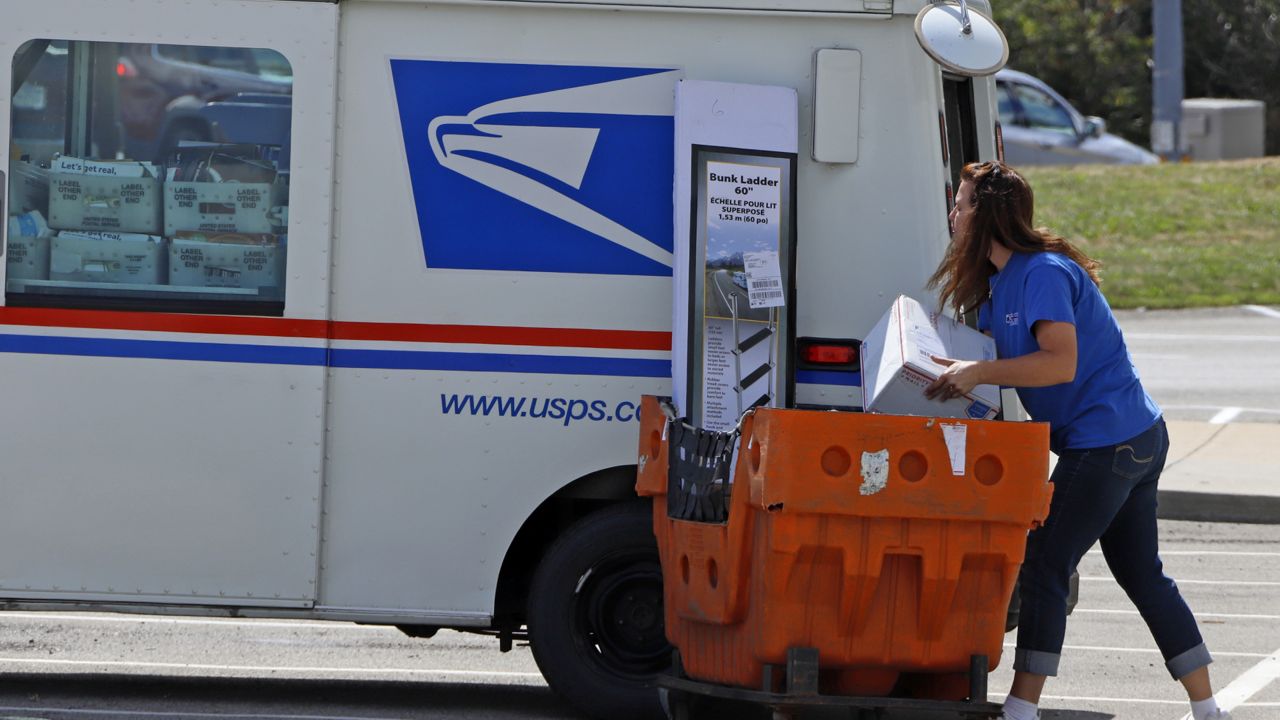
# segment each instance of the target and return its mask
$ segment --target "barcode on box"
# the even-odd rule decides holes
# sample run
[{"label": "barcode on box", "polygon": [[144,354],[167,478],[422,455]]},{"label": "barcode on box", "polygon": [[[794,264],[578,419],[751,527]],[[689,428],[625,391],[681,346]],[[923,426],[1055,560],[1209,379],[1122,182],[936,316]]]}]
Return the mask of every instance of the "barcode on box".
[{"label": "barcode on box", "polygon": [[781,288],[781,280],[777,278],[763,278],[765,279],[752,280],[750,284],[752,289]]},{"label": "barcode on box", "polygon": [[759,301],[777,299],[781,299],[783,295],[782,291],[778,290],[774,291],[771,291],[756,293],[754,298]]}]

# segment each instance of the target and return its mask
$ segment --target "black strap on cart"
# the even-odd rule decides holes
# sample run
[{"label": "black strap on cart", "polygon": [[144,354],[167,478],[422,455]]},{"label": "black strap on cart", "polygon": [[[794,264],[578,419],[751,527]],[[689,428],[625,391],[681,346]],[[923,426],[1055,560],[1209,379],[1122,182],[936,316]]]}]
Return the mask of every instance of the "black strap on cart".
[{"label": "black strap on cart", "polygon": [[668,420],[668,453],[669,457],[667,507],[668,518],[709,523],[727,522],[731,484],[732,459],[740,431],[717,432],[690,426],[677,419]]}]

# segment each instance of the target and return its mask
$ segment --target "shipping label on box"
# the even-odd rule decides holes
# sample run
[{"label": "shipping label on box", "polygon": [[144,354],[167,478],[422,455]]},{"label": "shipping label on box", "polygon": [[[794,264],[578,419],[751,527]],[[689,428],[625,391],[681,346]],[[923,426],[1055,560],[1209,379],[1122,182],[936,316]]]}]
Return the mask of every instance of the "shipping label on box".
[{"label": "shipping label on box", "polygon": [[49,276],[50,250],[50,236],[39,237],[15,235],[10,233],[7,243],[7,280],[47,280]]},{"label": "shipping label on box", "polygon": [[121,177],[60,173],[50,174],[49,225],[56,229],[127,233],[158,234],[161,225],[160,180],[150,177]]},{"label": "shipping label on box", "polygon": [[250,288],[282,288],[285,260],[285,246],[273,240],[269,241],[239,243],[233,242],[211,242],[197,237],[175,237],[170,241],[169,252],[170,284],[177,286]]},{"label": "shipping label on box", "polygon": [[54,236],[50,245],[49,279],[67,281],[144,284],[151,285],[166,284],[166,257],[163,238],[145,235],[106,233],[79,233],[63,232]]},{"label": "shipping label on box", "polygon": [[865,411],[895,414],[982,419],[993,419],[1001,409],[999,388],[992,385],[979,385],[966,396],[945,401],[926,399],[923,389],[938,378],[946,366],[933,361],[934,356],[960,360],[993,360],[997,356],[993,339],[948,317],[929,311],[912,298],[900,296],[863,341],[861,347],[863,406]]},{"label": "shipping label on box", "polygon": [[277,185],[269,183],[210,182],[185,182],[169,181],[164,184],[165,206],[164,218],[165,234],[171,236],[183,231],[250,233],[272,233],[274,223],[270,213],[280,194]]}]

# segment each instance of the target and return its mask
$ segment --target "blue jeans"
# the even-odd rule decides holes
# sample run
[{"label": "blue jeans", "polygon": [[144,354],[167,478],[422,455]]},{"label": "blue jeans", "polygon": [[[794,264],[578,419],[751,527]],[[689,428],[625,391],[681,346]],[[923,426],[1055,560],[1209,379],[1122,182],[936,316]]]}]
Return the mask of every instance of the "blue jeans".
[{"label": "blue jeans", "polygon": [[1098,539],[1111,573],[1140,612],[1163,655],[1169,672],[1176,680],[1212,662],[1192,614],[1174,582],[1164,574],[1158,551],[1156,511],[1158,479],[1163,469],[1168,451],[1168,433],[1162,417],[1151,428],[1124,443],[1100,448],[1062,451],[1051,479],[1056,484],[1046,524],[1029,534],[1020,587],[1021,611],[1013,669],[1041,675],[1056,675],[1065,631],[1069,579],[1083,555]]}]

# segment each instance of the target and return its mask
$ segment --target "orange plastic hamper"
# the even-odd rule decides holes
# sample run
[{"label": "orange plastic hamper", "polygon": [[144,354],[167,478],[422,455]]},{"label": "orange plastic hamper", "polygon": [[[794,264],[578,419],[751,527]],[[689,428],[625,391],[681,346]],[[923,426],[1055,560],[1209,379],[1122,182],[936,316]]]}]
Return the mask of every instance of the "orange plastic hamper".
[{"label": "orange plastic hamper", "polygon": [[971,655],[987,655],[993,669],[1000,659],[1008,601],[1023,557],[1027,532],[1046,518],[1052,491],[1048,478],[1048,427],[1042,424],[760,408],[744,420],[726,523],[673,520],[667,515],[668,467],[667,419],[655,397],[642,402],[638,493],[654,498],[654,525],[664,573],[666,635],[680,653],[685,673],[693,679],[759,689],[765,665],[784,665],[788,647],[818,648],[821,692],[851,695],[903,694],[940,699],[962,699]]}]

